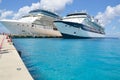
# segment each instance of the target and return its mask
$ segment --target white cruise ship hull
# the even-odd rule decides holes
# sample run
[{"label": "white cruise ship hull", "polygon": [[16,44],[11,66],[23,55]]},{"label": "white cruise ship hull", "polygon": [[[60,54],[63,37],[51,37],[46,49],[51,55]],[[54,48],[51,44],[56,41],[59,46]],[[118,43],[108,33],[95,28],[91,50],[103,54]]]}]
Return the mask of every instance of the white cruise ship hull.
[{"label": "white cruise ship hull", "polygon": [[31,23],[23,22],[12,20],[3,20],[1,21],[0,21],[10,32],[12,35],[27,36],[43,36],[56,37],[60,37],[61,35],[61,33],[59,31],[51,29],[45,28],[44,26],[40,25],[36,25]]},{"label": "white cruise ship hull", "polygon": [[[76,26],[77,27],[73,26],[74,25],[74,22],[69,22],[70,24],[65,23],[66,21],[56,21],[54,23],[56,25],[57,28],[61,33],[63,37],[63,38],[104,38],[105,37],[105,34],[97,33],[96,32],[92,32],[92,31],[86,30],[82,28],[84,25],[81,25],[81,26]],[[71,25],[72,24],[72,25]]]}]

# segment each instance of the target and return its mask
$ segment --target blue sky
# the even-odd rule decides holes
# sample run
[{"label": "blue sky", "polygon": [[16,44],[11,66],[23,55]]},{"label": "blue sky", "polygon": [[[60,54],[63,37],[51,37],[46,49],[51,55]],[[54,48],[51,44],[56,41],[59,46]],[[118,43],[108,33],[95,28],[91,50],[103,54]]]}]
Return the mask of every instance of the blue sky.
[{"label": "blue sky", "polygon": [[[107,35],[112,36],[120,36],[120,0],[0,0],[0,19],[9,18],[11,19],[18,18],[23,15],[24,15],[30,10],[43,7],[44,5],[46,9],[55,8],[53,9],[57,12],[59,12],[59,15],[64,16],[69,13],[72,13],[78,11],[76,12],[84,10],[91,15],[97,17],[95,18],[101,19],[101,23],[103,23],[105,27],[106,33]],[[4,29],[3,27],[0,27],[0,31],[5,31],[2,29]],[[3,26],[1,24],[0,24],[0,26]],[[41,6],[39,5],[41,4]],[[40,4],[39,3],[40,1]]]}]

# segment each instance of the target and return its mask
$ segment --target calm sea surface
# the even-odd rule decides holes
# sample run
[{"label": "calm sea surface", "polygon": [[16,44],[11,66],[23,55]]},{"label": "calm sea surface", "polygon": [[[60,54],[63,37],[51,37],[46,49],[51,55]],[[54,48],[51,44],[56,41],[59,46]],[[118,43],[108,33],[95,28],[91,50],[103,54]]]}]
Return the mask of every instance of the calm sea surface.
[{"label": "calm sea surface", "polygon": [[31,38],[28,39],[26,38],[22,39],[13,39],[14,43],[16,48],[22,52],[21,56],[27,67],[35,80],[120,80],[120,39],[70,39],[50,38],[35,38],[37,39]]}]

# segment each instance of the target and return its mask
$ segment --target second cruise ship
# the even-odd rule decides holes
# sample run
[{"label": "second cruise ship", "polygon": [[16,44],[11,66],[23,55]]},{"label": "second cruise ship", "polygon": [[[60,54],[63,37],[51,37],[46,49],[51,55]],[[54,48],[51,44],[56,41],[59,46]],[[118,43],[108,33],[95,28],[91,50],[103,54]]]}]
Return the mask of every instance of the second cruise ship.
[{"label": "second cruise ship", "polygon": [[83,12],[79,12],[77,13],[69,14],[64,18],[62,19],[64,20],[60,20],[54,21],[54,23],[63,36],[63,38],[104,38],[105,36],[104,27],[103,27],[99,24],[98,20],[88,15],[87,13]]},{"label": "second cruise ship", "polygon": [[56,37],[60,37],[61,35],[61,34],[57,29],[53,23],[54,20],[58,20],[61,19],[58,15],[52,12],[45,10],[41,9],[38,9],[30,11],[28,15],[24,16],[21,18],[17,20],[1,20],[0,22],[9,30],[12,35],[16,35],[29,36],[45,36]]}]

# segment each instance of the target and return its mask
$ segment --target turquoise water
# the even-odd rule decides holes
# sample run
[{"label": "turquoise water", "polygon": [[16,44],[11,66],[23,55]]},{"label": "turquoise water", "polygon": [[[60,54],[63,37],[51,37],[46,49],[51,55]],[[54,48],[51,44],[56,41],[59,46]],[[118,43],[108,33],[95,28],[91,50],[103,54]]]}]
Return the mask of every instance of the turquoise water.
[{"label": "turquoise water", "polygon": [[120,39],[69,39],[49,38],[40,38],[36,39],[30,38],[29,39],[25,38],[26,39],[13,39],[16,48],[22,52],[21,56],[22,58],[35,80],[120,80]]}]

